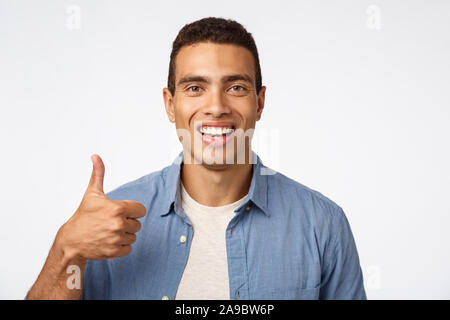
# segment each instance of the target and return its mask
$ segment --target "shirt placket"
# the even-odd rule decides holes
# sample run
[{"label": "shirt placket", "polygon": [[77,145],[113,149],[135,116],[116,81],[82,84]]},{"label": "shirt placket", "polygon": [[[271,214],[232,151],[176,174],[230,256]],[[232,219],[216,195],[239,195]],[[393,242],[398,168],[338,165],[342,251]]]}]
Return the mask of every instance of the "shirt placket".
[{"label": "shirt placket", "polygon": [[237,214],[230,222],[226,230],[226,240],[229,282],[230,290],[230,300],[244,300],[249,299],[247,263],[246,253],[242,227],[243,211],[250,211],[250,205],[248,204],[237,210]]}]

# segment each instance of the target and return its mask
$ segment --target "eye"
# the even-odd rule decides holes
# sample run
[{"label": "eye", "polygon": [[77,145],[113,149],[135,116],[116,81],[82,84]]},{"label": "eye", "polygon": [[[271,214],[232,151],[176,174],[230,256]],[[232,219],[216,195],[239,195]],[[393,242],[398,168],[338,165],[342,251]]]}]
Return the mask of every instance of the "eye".
[{"label": "eye", "polygon": [[231,89],[235,89],[232,91],[244,91],[247,89],[239,85],[235,85],[230,88]]},{"label": "eye", "polygon": [[187,91],[194,92],[196,93],[200,91],[201,88],[198,86],[189,86],[191,87],[187,88]]},{"label": "eye", "polygon": [[248,95],[249,91],[246,87],[239,85],[232,85],[228,90],[229,94],[230,94],[237,97],[243,97]]}]

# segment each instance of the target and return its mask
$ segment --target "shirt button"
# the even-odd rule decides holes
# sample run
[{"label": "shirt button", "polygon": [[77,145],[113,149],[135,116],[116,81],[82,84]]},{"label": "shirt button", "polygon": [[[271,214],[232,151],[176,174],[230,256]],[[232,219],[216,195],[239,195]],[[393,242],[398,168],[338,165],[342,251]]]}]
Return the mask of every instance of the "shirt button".
[{"label": "shirt button", "polygon": [[181,243],[185,243],[187,239],[185,235],[182,235],[179,240],[180,240]]},{"label": "shirt button", "polygon": [[164,296],[163,295],[162,300],[169,300],[169,297],[168,296]]},{"label": "shirt button", "polygon": [[246,208],[247,211],[250,211],[251,207],[249,204]]}]

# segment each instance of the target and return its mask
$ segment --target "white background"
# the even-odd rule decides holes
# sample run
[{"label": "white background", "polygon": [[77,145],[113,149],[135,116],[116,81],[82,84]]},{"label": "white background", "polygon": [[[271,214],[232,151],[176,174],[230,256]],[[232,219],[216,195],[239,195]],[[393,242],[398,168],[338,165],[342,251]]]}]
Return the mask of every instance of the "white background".
[{"label": "white background", "polygon": [[[0,0],[0,168],[1,226],[0,299],[22,299],[40,271],[58,228],[71,216],[81,200],[91,173],[90,154],[101,154],[106,166],[105,191],[169,165],[180,150],[173,125],[167,120],[163,105],[162,88],[166,86],[169,58],[172,43],[182,25],[207,16],[231,18],[243,24],[254,36],[260,54],[263,82],[267,86],[265,111],[256,129],[255,149],[265,164],[322,193],[340,205],[347,214],[357,244],[369,299],[450,299],[450,293],[450,36],[450,1],[163,1],[36,1]],[[76,8],[80,8],[80,25],[76,25]],[[381,13],[376,20],[372,5]]]}]

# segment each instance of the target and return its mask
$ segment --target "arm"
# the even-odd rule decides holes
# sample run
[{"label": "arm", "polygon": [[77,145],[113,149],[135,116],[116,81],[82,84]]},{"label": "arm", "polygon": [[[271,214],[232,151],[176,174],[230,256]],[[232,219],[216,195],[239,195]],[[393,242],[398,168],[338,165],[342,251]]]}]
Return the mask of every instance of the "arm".
[{"label": "arm", "polygon": [[354,300],[365,300],[367,299],[363,283],[363,277],[356,246],[349,223],[341,208],[336,214],[333,225],[331,228],[332,234],[332,240],[326,252],[325,257],[324,266],[322,274],[322,282],[319,299]]},{"label": "arm", "polygon": [[[81,297],[83,286],[83,274],[86,263],[86,259],[74,257],[67,252],[62,245],[59,231],[54,242],[44,265],[36,281],[25,297],[26,300],[41,299],[77,300],[81,299]],[[68,280],[70,281],[69,277],[72,277],[72,273],[67,273],[67,268],[72,265],[75,265],[79,267],[80,271],[80,278],[76,280],[80,285],[79,289],[71,285],[67,285]]]}]

